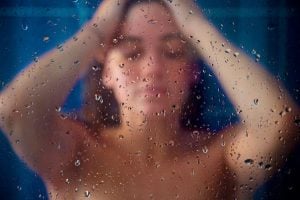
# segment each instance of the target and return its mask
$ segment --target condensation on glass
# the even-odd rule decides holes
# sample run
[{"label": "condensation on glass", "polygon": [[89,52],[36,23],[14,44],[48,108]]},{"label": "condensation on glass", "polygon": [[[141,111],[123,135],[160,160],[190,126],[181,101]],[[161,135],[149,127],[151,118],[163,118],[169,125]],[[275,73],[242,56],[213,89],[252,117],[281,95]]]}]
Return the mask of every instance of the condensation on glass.
[{"label": "condensation on glass", "polygon": [[277,2],[241,1],[143,0],[105,0],[100,2],[92,1],[53,2],[7,1],[0,3],[0,20],[2,49],[0,55],[3,61],[0,76],[2,89],[0,94],[1,140],[4,159],[0,160],[5,172],[0,175],[6,184],[1,184],[0,194],[12,199],[32,198],[37,199],[238,199],[288,197],[297,195],[297,180],[290,177],[299,175],[295,169],[300,165],[292,158],[298,155],[299,111],[298,62],[293,43],[300,41],[293,29],[299,16],[294,5],[283,0]]}]

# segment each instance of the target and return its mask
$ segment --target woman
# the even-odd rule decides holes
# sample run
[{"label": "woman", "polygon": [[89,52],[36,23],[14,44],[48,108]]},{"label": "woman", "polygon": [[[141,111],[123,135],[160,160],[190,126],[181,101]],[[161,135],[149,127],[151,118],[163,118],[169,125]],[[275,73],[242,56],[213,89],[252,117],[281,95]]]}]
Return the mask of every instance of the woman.
[{"label": "woman", "polygon": [[[236,196],[245,199],[250,198],[257,187],[275,172],[296,143],[297,127],[293,122],[299,109],[283,87],[257,63],[226,40],[202,15],[192,1],[120,1],[104,0],[92,20],[60,48],[53,50],[41,57],[39,61],[31,64],[1,93],[1,127],[7,135],[16,152],[30,167],[38,172],[45,182],[51,199],[82,199],[86,197],[93,199],[175,199],[231,199]],[[215,136],[211,136],[200,130],[191,132],[184,130],[180,123],[183,107],[189,96],[190,86],[196,83],[199,77],[195,65],[195,53],[209,65],[221,83],[224,90],[238,111],[241,123],[234,125],[223,130]],[[112,90],[119,108],[119,115],[107,116],[111,118],[119,117],[120,125],[110,126],[97,126],[97,118],[86,115],[96,123],[85,124],[72,120],[60,113],[60,108],[76,81],[90,72],[90,65],[96,60],[103,64],[102,82],[105,87]],[[96,101],[106,103],[99,89],[93,96]],[[194,53],[189,45],[193,45]]]}]

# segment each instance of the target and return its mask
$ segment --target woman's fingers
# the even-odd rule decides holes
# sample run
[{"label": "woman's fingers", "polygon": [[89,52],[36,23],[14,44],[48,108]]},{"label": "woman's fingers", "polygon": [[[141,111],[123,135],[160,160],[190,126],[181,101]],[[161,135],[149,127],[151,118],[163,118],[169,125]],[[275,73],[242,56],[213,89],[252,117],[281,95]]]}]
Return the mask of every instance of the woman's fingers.
[{"label": "woman's fingers", "polygon": [[164,1],[169,7],[176,15],[181,14],[182,17],[185,17],[194,13],[194,11],[199,12],[199,10],[197,4],[192,0],[164,0]]},{"label": "woman's fingers", "polygon": [[188,29],[187,31],[188,27],[193,27],[194,23],[195,23],[195,19],[203,18],[203,17],[202,13],[198,7],[198,5],[192,0],[163,0],[170,9],[174,16],[179,27],[180,28],[181,28],[184,33],[187,33]]},{"label": "woman's fingers", "polygon": [[113,34],[120,24],[121,19],[126,3],[130,0],[104,0],[99,6],[90,22],[91,24],[100,35],[106,39],[108,38]]},{"label": "woman's fingers", "polygon": [[99,47],[95,53],[94,57],[96,61],[101,63],[104,62],[106,53],[110,47],[110,45],[112,42],[113,36],[116,31],[120,26],[125,6],[129,0],[103,0],[102,2],[97,9],[93,16],[93,17],[87,25],[87,27],[86,27],[91,34],[95,35],[100,43]]}]

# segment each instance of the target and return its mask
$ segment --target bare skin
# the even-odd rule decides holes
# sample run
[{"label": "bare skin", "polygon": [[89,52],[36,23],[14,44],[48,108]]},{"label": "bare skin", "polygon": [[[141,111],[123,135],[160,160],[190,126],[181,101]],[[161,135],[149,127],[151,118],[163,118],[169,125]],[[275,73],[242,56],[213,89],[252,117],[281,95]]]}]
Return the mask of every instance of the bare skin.
[{"label": "bare skin", "polygon": [[[296,144],[297,128],[292,122],[300,110],[283,87],[257,63],[253,61],[245,54],[226,40],[202,15],[192,1],[165,1],[167,8],[157,3],[145,3],[134,5],[127,13],[121,31],[124,40],[113,47],[110,46],[113,34],[119,23],[126,1],[110,1],[106,0],[100,6],[91,22],[63,45],[63,51],[59,49],[52,50],[43,56],[38,63],[30,64],[0,95],[1,128],[7,135],[17,154],[41,175],[46,184],[51,199],[85,199],[87,195],[91,199],[214,199],[251,198],[256,188],[260,185],[281,166],[286,156]],[[194,82],[192,62],[187,43],[182,40],[188,40],[216,74],[229,98],[240,113],[240,123],[229,127],[214,136],[203,130],[198,130],[191,133],[181,130],[178,120],[180,111],[172,106],[182,104],[187,96],[188,86]],[[106,87],[113,89],[120,104],[121,124],[118,128],[102,130],[99,138],[95,139],[84,125],[61,116],[57,109],[65,100],[68,93],[80,76],[84,76],[94,58],[105,63],[103,82]],[[155,114],[165,109],[165,116]],[[284,144],[278,138],[284,138]],[[258,98],[259,104],[253,103]],[[264,170],[269,165],[273,167]]]}]

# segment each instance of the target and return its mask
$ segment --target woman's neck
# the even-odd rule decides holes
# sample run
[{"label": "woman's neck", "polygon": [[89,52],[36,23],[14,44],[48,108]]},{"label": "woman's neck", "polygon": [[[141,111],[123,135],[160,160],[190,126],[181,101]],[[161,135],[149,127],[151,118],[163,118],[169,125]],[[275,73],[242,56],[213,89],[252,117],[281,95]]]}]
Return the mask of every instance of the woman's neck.
[{"label": "woman's neck", "polygon": [[138,153],[146,157],[152,156],[158,159],[163,159],[170,151],[174,147],[176,139],[178,135],[181,131],[179,120],[179,113],[161,114],[155,114],[146,116],[142,113],[131,112],[121,114],[121,125],[115,136],[115,138],[118,142],[119,147],[121,148],[123,152],[132,153]]}]

